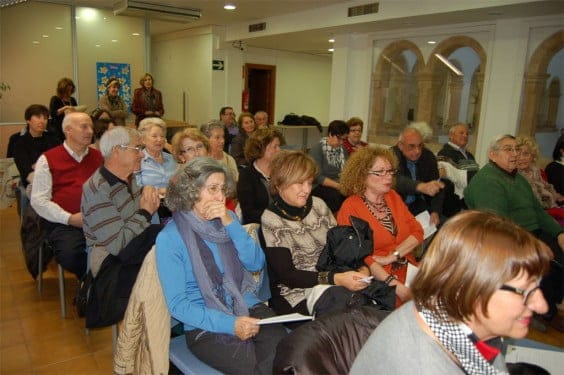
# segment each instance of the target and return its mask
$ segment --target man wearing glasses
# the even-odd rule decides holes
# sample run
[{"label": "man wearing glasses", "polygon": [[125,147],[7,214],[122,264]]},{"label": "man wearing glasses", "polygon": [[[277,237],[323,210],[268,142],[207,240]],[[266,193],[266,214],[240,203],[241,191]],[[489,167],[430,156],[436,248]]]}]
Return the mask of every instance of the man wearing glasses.
[{"label": "man wearing glasses", "polygon": [[489,161],[472,179],[464,192],[464,198],[467,206],[471,209],[489,210],[509,218],[530,232],[550,247],[554,255],[549,274],[541,281],[541,288],[549,305],[549,312],[542,317],[552,326],[560,331],[564,331],[564,323],[562,318],[558,316],[557,305],[562,301],[563,293],[563,268],[564,230],[542,207],[533,192],[529,183],[521,174],[517,173],[516,166],[519,150],[514,136],[505,134],[497,137],[491,142],[488,153]]},{"label": "man wearing glasses", "polygon": [[152,186],[140,187],[132,176],[133,172],[139,170],[143,148],[139,134],[135,129],[124,127],[117,127],[104,133],[100,141],[100,150],[104,158],[104,163],[83,186],[81,210],[84,218],[84,228],[87,244],[91,251],[89,261],[89,269],[95,281],[93,295],[88,304],[86,315],[86,327],[91,328],[111,325],[122,319],[132,288],[144,259],[154,243],[162,225],[151,224],[152,218],[159,206],[160,200],[157,189]]},{"label": "man wearing glasses", "polygon": [[425,147],[421,133],[414,127],[408,126],[400,135],[397,145],[392,148],[399,162],[398,167],[397,190],[403,198],[411,213],[415,216],[427,209],[431,217],[431,223],[435,225],[439,225],[446,193],[445,189],[445,182],[439,181],[439,174],[437,160],[433,153]]},{"label": "man wearing glasses", "polygon": [[83,184],[96,170],[104,161],[99,151],[89,147],[92,139],[93,131],[92,119],[86,114],[81,112],[73,112],[65,115],[62,125],[65,136],[64,143],[47,151],[40,156],[36,163],[30,203],[38,215],[42,217],[48,238],[54,250],[57,262],[65,269],[73,273],[80,279],[86,271],[87,262],[86,245],[83,232],[83,216],[80,210],[80,204]]}]

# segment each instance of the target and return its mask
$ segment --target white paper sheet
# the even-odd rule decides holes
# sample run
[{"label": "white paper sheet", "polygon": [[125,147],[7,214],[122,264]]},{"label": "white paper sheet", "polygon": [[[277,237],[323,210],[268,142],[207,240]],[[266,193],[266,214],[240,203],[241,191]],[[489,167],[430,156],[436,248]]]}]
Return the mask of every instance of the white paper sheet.
[{"label": "white paper sheet", "polygon": [[418,222],[420,223],[423,228],[424,232],[424,239],[426,239],[430,236],[437,231],[436,225],[430,223],[430,215],[428,211],[423,211],[415,217]]},{"label": "white paper sheet", "polygon": [[273,324],[278,323],[282,323],[298,321],[307,320],[313,320],[313,316],[309,316],[297,313],[291,313],[293,314],[289,314],[272,317],[259,320],[258,325]]},{"label": "white paper sheet", "polygon": [[408,263],[406,278],[405,286],[410,288],[412,281],[419,270],[419,267],[412,265],[414,264]]}]

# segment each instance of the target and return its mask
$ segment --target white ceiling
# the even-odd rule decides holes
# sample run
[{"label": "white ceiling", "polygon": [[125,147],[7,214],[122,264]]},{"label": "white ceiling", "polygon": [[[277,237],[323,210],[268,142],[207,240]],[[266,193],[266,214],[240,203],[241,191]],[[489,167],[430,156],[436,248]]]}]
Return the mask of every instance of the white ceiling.
[{"label": "white ceiling", "polygon": [[[383,30],[414,28],[509,18],[538,16],[564,13],[564,0],[540,1],[532,3],[525,3],[445,13],[438,13],[415,17],[388,19],[379,21],[289,33],[254,38],[246,41],[247,46],[277,49],[316,54],[327,54],[328,36],[346,33],[368,33]],[[197,0],[142,0],[140,1],[179,7],[201,9],[201,19],[186,24],[171,22],[151,21],[151,34],[156,35],[179,30],[210,25],[219,25],[224,26],[245,23],[251,23],[278,15],[285,15],[327,6],[338,3],[350,3],[357,6],[359,1],[342,0]],[[112,10],[115,0],[37,0],[42,1],[71,4]],[[225,11],[223,5],[230,2],[236,4],[238,8],[234,11]],[[367,0],[367,4],[378,0]]]}]

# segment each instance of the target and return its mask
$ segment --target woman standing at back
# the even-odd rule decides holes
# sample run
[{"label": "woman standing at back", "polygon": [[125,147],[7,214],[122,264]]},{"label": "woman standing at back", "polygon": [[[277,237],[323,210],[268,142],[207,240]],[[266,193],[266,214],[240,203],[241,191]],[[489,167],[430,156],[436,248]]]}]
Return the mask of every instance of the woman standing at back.
[{"label": "woman standing at back", "polygon": [[51,97],[49,108],[49,112],[51,119],[48,130],[58,137],[61,142],[63,142],[65,138],[62,128],[62,122],[66,113],[73,110],[77,105],[77,101],[72,95],[75,91],[75,86],[73,82],[70,78],[63,78],[58,81],[55,95]]},{"label": "woman standing at back", "polygon": [[135,124],[139,127],[139,122],[146,117],[162,117],[164,113],[164,109],[161,92],[153,87],[154,80],[152,75],[146,72],[140,80],[140,88],[135,89],[133,97],[132,107],[132,111],[136,116]]}]

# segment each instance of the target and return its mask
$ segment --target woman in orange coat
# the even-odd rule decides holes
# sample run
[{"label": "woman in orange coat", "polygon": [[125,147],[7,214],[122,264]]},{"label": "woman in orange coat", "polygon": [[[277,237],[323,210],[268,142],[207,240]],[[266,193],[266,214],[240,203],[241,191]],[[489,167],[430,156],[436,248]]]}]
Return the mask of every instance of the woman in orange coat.
[{"label": "woman in orange coat", "polygon": [[[337,216],[338,225],[351,225],[350,220],[351,215],[362,219],[368,222],[373,232],[374,240],[373,254],[365,258],[365,263],[376,280],[385,281],[388,285],[396,287],[396,294],[402,302],[412,298],[409,289],[404,285],[406,277],[408,261],[416,265],[415,257],[410,252],[423,241],[423,230],[421,226],[409,211],[399,194],[392,189],[396,172],[397,161],[392,150],[380,147],[368,147],[357,150],[346,163],[340,178],[341,186],[341,192],[348,197],[344,202]],[[383,267],[372,266],[376,263]]]}]

